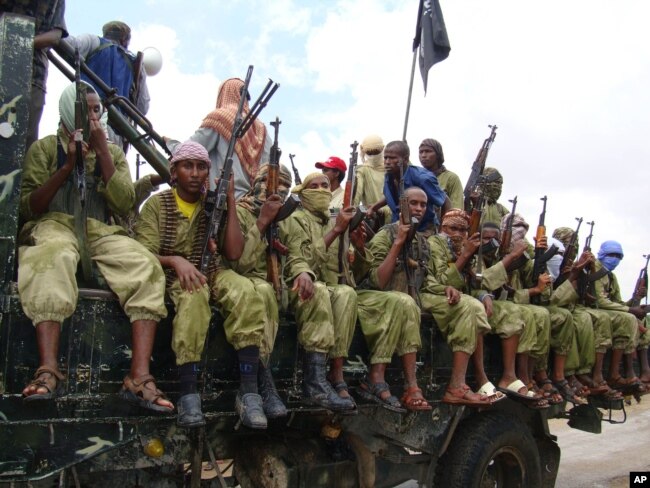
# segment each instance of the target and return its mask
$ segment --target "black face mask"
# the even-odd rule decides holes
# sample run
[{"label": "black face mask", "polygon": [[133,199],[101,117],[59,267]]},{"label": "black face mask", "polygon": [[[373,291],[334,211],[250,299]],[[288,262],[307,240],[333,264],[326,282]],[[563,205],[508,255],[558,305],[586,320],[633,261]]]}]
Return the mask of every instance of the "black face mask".
[{"label": "black face mask", "polygon": [[500,246],[499,242],[495,238],[491,238],[487,243],[481,245],[480,251],[482,255],[490,257],[495,255]]}]

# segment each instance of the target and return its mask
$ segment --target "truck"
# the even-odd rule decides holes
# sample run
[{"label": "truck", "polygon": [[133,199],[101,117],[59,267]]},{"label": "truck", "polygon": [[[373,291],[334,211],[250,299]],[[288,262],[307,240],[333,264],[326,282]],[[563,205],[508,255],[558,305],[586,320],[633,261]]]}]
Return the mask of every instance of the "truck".
[{"label": "truck", "polygon": [[[537,411],[509,398],[484,409],[445,405],[441,400],[451,373],[451,353],[431,317],[423,317],[421,332],[423,346],[418,357],[418,381],[434,409],[429,412],[395,413],[373,403],[359,402],[357,415],[342,415],[301,403],[301,355],[294,319],[288,312],[282,316],[270,367],[289,414],[287,418],[271,420],[265,432],[242,427],[234,408],[239,375],[235,350],[226,342],[222,318],[214,311],[200,368],[200,392],[207,425],[190,429],[177,427],[175,415],[155,415],[124,403],[116,397],[130,363],[130,324],[110,289],[80,282],[78,304],[75,313],[63,323],[58,362],[65,377],[65,395],[51,401],[24,404],[21,393],[39,363],[34,327],[22,311],[16,282],[21,168],[24,159],[34,26],[31,18],[7,14],[0,17],[0,260],[6,263],[0,286],[0,486],[138,486],[347,487],[391,487],[411,479],[426,487],[554,487],[561,452],[547,422],[550,417],[566,417],[575,427],[599,433],[602,414],[597,408],[621,409],[623,403],[602,405],[592,402],[565,413],[564,404]],[[178,396],[177,370],[171,346],[171,304],[168,318],[159,324],[150,366],[159,386],[175,401]],[[353,392],[367,371],[368,351],[358,326],[344,371]],[[500,341],[486,339],[486,370],[492,379],[500,376]],[[387,380],[394,385],[400,384],[401,367],[396,360],[387,370]],[[156,159],[155,169],[166,159],[149,143],[143,156]]]}]

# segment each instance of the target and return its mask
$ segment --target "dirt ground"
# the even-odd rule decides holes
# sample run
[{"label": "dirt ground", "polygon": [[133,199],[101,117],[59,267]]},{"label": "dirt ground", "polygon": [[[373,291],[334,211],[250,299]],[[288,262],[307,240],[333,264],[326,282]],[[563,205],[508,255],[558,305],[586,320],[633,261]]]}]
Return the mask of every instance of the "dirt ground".
[{"label": "dirt ground", "polygon": [[[549,421],[551,433],[557,436],[561,451],[560,467],[556,484],[556,488],[628,488],[630,471],[650,471],[650,396],[644,396],[640,404],[633,400],[631,406],[626,405],[627,421],[623,424],[611,424],[603,422],[601,434],[592,434],[570,428],[564,420],[553,420]],[[614,412],[614,419],[622,418],[622,412]]]}]

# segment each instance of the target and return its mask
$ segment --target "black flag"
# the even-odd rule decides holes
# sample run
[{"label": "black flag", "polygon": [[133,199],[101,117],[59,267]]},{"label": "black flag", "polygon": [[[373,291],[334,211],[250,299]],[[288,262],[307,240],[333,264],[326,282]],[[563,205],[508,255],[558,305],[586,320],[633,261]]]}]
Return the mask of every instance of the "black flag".
[{"label": "black flag", "polygon": [[420,0],[416,30],[416,34],[413,43],[413,51],[419,47],[419,64],[424,86],[425,94],[427,89],[428,70],[435,64],[447,58],[450,50],[450,45],[440,5],[438,0]]}]

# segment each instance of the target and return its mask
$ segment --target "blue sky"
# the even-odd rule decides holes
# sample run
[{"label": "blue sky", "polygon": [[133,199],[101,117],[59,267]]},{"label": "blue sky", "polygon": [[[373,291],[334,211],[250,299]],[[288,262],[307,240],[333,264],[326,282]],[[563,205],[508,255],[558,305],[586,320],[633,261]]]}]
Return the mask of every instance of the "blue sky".
[{"label": "blue sky", "polygon": [[[562,225],[574,226],[574,217],[596,220],[594,247],[604,240],[619,237],[627,254],[619,269],[625,296],[630,294],[644,254],[650,251],[650,231],[647,224],[650,147],[646,142],[650,128],[650,35],[646,23],[650,15],[650,4],[643,0],[629,0],[615,4],[604,0],[525,2],[519,1],[441,0],[452,48],[449,58],[431,69],[427,97],[417,70],[408,137],[415,165],[418,143],[429,136],[442,142],[447,164],[465,182],[481,142],[489,134],[488,123],[500,126],[487,163],[498,167],[505,178],[503,202],[518,194],[518,208],[533,228],[538,221],[540,196],[549,195],[547,222],[549,230]],[[255,65],[252,93],[255,98],[269,77],[282,85],[260,117],[266,123],[278,115],[283,122],[279,139],[285,157],[294,152],[302,175],[312,170],[314,163],[335,154],[347,160],[351,142],[377,132],[387,141],[401,138],[411,62],[411,47],[418,5],[417,0],[247,1],[125,1],[67,0],[66,17],[70,33],[99,33],[106,20],[125,20],[133,29],[131,50],[154,46],[164,54],[162,72],[148,80],[153,102],[148,115],[159,133],[181,139],[188,138],[215,104],[219,83],[229,77],[243,77],[249,63]],[[56,103],[64,82],[52,70],[42,134],[50,133],[57,122]]]}]

